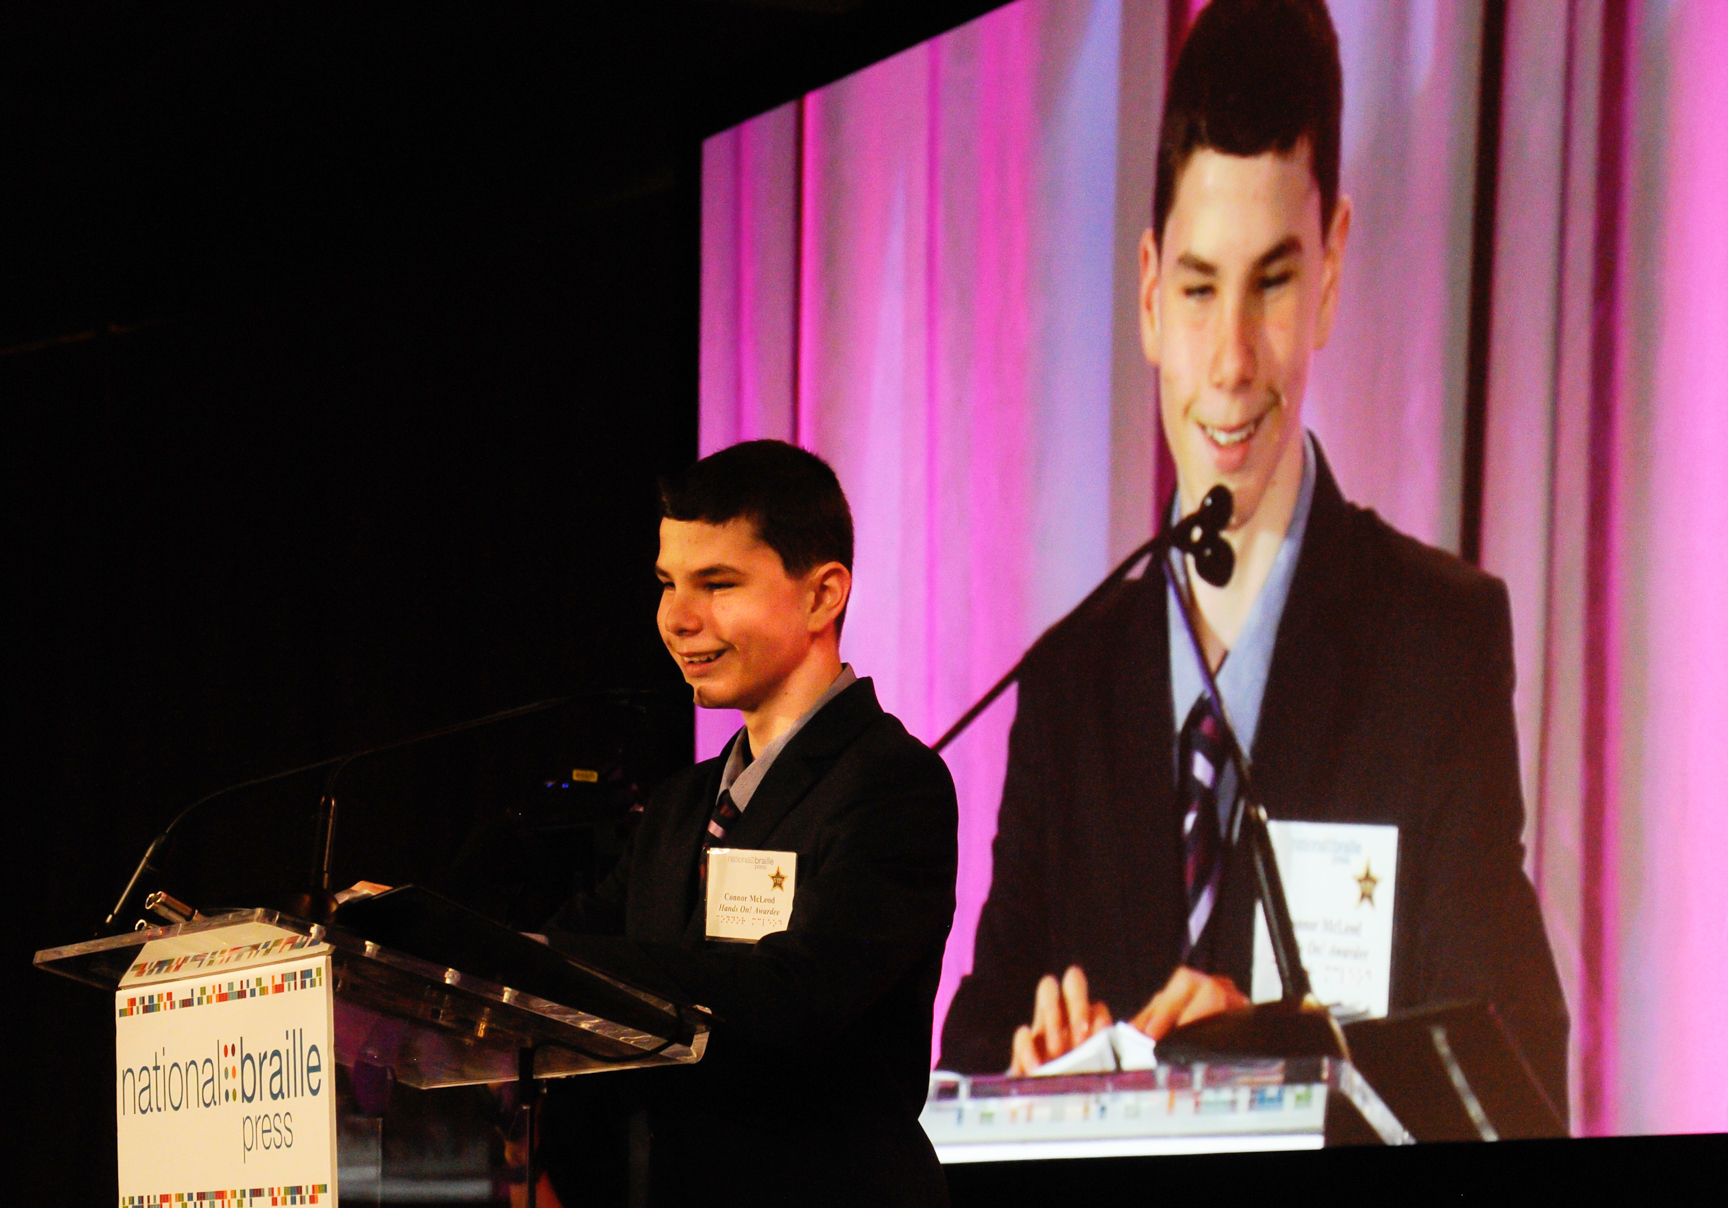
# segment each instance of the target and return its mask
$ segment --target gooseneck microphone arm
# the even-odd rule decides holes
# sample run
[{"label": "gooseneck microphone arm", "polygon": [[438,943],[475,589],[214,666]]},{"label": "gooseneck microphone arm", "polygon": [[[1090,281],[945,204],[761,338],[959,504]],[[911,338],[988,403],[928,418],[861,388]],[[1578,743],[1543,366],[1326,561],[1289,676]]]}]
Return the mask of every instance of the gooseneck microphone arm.
[{"label": "gooseneck microphone arm", "polygon": [[[1225,586],[1233,576],[1235,552],[1222,535],[1233,514],[1233,496],[1221,483],[1210,490],[1193,513],[1174,522],[1124,560],[1069,615],[1087,612],[1149,554],[1161,565],[1163,577],[1176,598],[1186,632],[1202,673],[1204,688],[1223,724],[1228,756],[1237,771],[1238,794],[1231,832],[1235,842],[1246,847],[1252,865],[1258,898],[1262,903],[1285,1002],[1298,1005],[1309,997],[1312,985],[1302,962],[1264,812],[1255,795],[1249,759],[1240,747],[1198,632],[1192,594],[1176,574],[1172,551],[1191,556],[1196,573],[1217,587]],[[933,749],[939,752],[949,745],[1019,678],[1026,662],[1024,656],[936,742]]]},{"label": "gooseneck microphone arm", "polygon": [[[956,739],[1019,678],[1024,667],[1025,659],[1025,654],[1018,662],[936,741],[932,749],[938,754]],[[1150,554],[1156,555],[1159,550],[1168,546],[1169,538],[1168,533],[1162,533],[1139,547],[1121,563],[1072,611],[1077,614],[1089,610],[1105,593],[1125,579],[1132,568]]]},{"label": "gooseneck microphone arm", "polygon": [[[1076,606],[1069,615],[1083,614],[1126,578],[1131,570],[1149,555],[1166,562],[1168,550],[1175,548],[1195,555],[1202,574],[1219,585],[1227,581],[1233,567],[1233,551],[1218,535],[1230,518],[1232,503],[1228,490],[1221,485],[1211,490],[1193,514],[1183,518],[1137,548]],[[1025,662],[1025,655],[937,740],[932,749],[939,753],[957,738],[1021,676]]]},{"label": "gooseneck microphone arm", "polygon": [[154,860],[166,847],[182,823],[202,806],[209,802],[241,790],[288,778],[343,762],[348,756],[339,756],[225,786],[196,800],[181,810],[151,842],[116,903],[99,928],[98,935],[111,934],[116,920],[126,913],[129,903],[145,874],[160,871]]},{"label": "gooseneck microphone arm", "polygon": [[1311,983],[1302,961],[1270,836],[1267,817],[1255,794],[1249,762],[1239,743],[1198,632],[1191,591],[1178,578],[1171,558],[1160,556],[1164,578],[1178,602],[1185,629],[1202,674],[1204,688],[1222,724],[1228,756],[1237,774],[1237,800],[1231,829],[1236,842],[1246,847],[1250,858],[1285,1001],[1296,1005],[1305,1001],[1311,992]]},{"label": "gooseneck microphone arm", "polygon": [[320,801],[315,831],[312,888],[314,892],[328,892],[336,815],[336,785],[341,773],[354,761],[372,755],[530,714],[569,703],[574,696],[550,698],[446,726],[435,730],[356,751],[318,766],[335,765],[326,781]]},{"label": "gooseneck microphone arm", "polygon": [[568,696],[551,698],[447,726],[416,735],[228,785],[198,799],[182,809],[150,843],[116,903],[99,928],[98,935],[112,934],[117,920],[124,916],[145,875],[161,871],[156,862],[186,819],[208,803],[235,792],[325,768],[333,769],[326,781],[319,809],[316,846],[313,863],[315,887],[327,893],[334,828],[335,805],[334,792],[337,778],[349,763],[362,757],[426,741],[565,704],[577,698]]}]

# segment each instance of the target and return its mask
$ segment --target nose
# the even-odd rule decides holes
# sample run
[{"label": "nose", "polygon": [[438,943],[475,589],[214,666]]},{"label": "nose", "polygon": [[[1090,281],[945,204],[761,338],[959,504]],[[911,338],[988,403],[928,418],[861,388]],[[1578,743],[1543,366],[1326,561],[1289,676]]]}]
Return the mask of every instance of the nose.
[{"label": "nose", "polygon": [[1235,392],[1252,384],[1257,376],[1257,361],[1258,317],[1252,304],[1246,299],[1230,298],[1218,309],[1210,374],[1211,385],[1220,391]]},{"label": "nose", "polygon": [[659,620],[662,631],[668,636],[685,637],[701,631],[702,623],[700,615],[692,606],[691,596],[675,587],[663,590],[659,610]]}]

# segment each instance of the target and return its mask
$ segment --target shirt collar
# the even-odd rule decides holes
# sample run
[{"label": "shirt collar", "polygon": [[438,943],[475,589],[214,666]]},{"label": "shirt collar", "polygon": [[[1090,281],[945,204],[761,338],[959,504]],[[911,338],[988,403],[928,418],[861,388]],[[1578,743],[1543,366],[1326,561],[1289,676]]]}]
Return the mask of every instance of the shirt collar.
[{"label": "shirt collar", "polygon": [[720,792],[730,792],[734,804],[740,811],[744,810],[774,761],[801,729],[826,705],[858,679],[850,664],[843,664],[840,673],[814,704],[795,721],[792,726],[752,759],[748,759],[748,731],[742,727],[730,745],[720,784]]},{"label": "shirt collar", "polygon": [[[1245,752],[1252,752],[1258,718],[1270,670],[1279,625],[1299,557],[1312,502],[1317,474],[1317,457],[1311,434],[1304,433],[1302,480],[1292,517],[1267,579],[1254,602],[1242,630],[1216,677],[1229,722]],[[1167,618],[1175,725],[1179,730],[1205,687],[1201,667],[1185,629],[1178,601],[1167,584]],[[1177,562],[1178,576],[1186,576],[1185,558]]]}]

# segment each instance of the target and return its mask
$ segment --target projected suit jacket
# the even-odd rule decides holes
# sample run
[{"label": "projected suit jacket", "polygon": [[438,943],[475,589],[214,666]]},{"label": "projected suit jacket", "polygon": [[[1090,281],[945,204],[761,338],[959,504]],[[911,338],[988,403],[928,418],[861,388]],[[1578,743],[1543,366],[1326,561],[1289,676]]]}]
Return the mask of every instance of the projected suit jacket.
[{"label": "projected suit jacket", "polygon": [[946,1183],[917,1117],[926,1098],[934,997],[954,908],[957,812],[953,783],[944,763],[879,707],[870,679],[861,679],[827,703],[781,752],[728,835],[727,846],[797,852],[796,897],[788,929],[750,946],[707,941],[695,874],[702,838],[718,789],[723,760],[711,759],[672,779],[656,793],[619,868],[597,890],[566,905],[547,928],[554,946],[607,961],[605,953],[584,945],[583,935],[618,935],[720,1018],[703,1061],[685,1069],[624,1073],[616,1082],[647,1087],[656,1202],[674,1203],[750,1202],[946,1204]]},{"label": "projected suit jacket", "polygon": [[[1279,629],[1251,760],[1258,792],[1272,819],[1397,825],[1400,838],[1390,1009],[1469,998],[1493,1002],[1563,1113],[1567,1014],[1533,890],[1522,870],[1522,808],[1512,701],[1513,671],[1509,605],[1503,583],[1391,529],[1374,513],[1347,503],[1321,455],[1308,529]],[[1029,1022],[1038,978],[1077,963],[1116,1018],[1132,1018],[1179,963],[1186,912],[1163,581],[1154,573],[1126,582],[1094,612],[1066,617],[1034,646],[1022,675],[995,845],[993,884],[978,927],[974,962],[944,1021],[941,1065],[962,1072],[1005,1070],[1016,1025]],[[1250,985],[1254,900],[1245,860],[1230,859],[1206,941],[1207,969]]]}]

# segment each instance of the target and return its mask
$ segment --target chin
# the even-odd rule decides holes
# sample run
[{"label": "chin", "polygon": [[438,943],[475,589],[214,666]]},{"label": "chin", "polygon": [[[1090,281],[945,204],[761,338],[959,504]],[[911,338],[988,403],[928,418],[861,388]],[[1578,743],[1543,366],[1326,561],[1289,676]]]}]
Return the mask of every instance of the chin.
[{"label": "chin", "polygon": [[705,684],[692,685],[694,702],[698,707],[710,709],[721,709],[737,707],[734,695],[723,691],[717,691],[714,686]]},{"label": "chin", "polygon": [[1234,503],[1234,511],[1230,522],[1226,527],[1226,531],[1235,533],[1241,530],[1251,522],[1265,494],[1265,482],[1261,480],[1252,479],[1240,485],[1225,483],[1231,487]]},{"label": "chin", "polygon": [[1231,490],[1234,500],[1234,513],[1226,531],[1239,532],[1249,525],[1268,496],[1276,476],[1277,463],[1247,471],[1237,475],[1221,479]]}]

